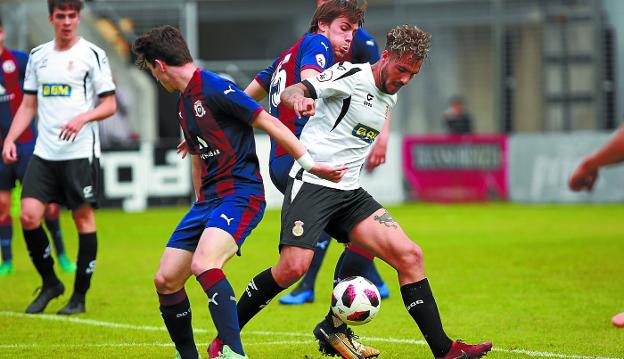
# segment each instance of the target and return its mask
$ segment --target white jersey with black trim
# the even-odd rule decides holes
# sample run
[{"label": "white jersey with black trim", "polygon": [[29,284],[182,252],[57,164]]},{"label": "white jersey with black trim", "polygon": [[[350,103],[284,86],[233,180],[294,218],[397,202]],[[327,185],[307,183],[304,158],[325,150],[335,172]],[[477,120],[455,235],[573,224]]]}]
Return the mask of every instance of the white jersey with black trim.
[{"label": "white jersey with black trim", "polygon": [[[349,169],[341,181],[336,183],[322,179],[305,171],[301,179],[305,182],[342,190],[351,190],[359,188],[359,178],[362,167],[371,149],[371,145],[383,128],[387,116],[389,116],[397,100],[397,96],[381,92],[376,86],[370,63],[352,64],[348,62],[340,62],[318,75],[302,82],[316,100],[316,108],[315,115],[309,119],[300,136],[301,141],[315,161],[333,165],[346,165]],[[295,161],[289,176],[295,178],[302,167]]]},{"label": "white jersey with black trim", "polygon": [[38,103],[38,136],[35,147],[34,154],[46,160],[67,160],[100,156],[99,136],[97,123],[92,121],[84,125],[73,142],[59,139],[62,126],[77,116],[94,108],[98,102],[98,97],[114,95],[115,89],[108,60],[104,51],[87,40],[82,38],[68,50],[56,51],[54,41],[40,45],[31,51],[25,77],[24,92],[28,94],[36,94]]}]

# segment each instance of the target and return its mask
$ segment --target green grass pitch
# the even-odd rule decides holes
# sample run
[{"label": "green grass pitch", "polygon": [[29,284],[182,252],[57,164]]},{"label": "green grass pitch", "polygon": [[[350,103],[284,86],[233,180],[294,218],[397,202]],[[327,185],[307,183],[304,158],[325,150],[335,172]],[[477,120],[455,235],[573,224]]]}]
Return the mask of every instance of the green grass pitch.
[{"label": "green grass pitch", "polygon": [[[492,340],[495,349],[487,358],[624,358],[624,330],[613,327],[610,322],[611,315],[624,310],[624,205],[547,206],[502,204],[442,206],[420,204],[389,207],[390,211],[414,241],[424,248],[426,270],[439,306],[445,329],[452,338],[461,338],[468,342]],[[99,210],[98,215],[99,257],[92,287],[88,297],[86,314],[70,318],[55,316],[55,312],[67,301],[73,285],[73,275],[60,274],[68,290],[61,299],[51,302],[45,315],[27,316],[23,313],[40,281],[28,259],[19,228],[14,243],[15,274],[0,280],[0,358],[173,358],[174,351],[161,320],[152,279],[166,240],[186,208],[152,210],[138,214],[128,214],[112,210]],[[316,291],[317,301],[312,304],[290,307],[272,303],[244,329],[242,337],[249,358],[321,358],[310,331],[327,310],[333,267],[342,247],[333,242],[320,273]],[[392,296],[383,302],[378,317],[371,323],[354,329],[364,342],[380,348],[383,358],[432,358],[422,336],[402,305],[395,273],[387,264],[378,262],[379,269],[390,286]],[[268,211],[263,221],[246,241],[242,257],[231,260],[224,269],[237,294],[241,294],[250,278],[276,262],[279,211]],[[215,333],[209,314],[206,298],[193,278],[186,286],[192,304],[195,338],[202,354]],[[66,244],[73,259],[77,248],[75,232],[68,213],[64,213],[62,221]]]}]

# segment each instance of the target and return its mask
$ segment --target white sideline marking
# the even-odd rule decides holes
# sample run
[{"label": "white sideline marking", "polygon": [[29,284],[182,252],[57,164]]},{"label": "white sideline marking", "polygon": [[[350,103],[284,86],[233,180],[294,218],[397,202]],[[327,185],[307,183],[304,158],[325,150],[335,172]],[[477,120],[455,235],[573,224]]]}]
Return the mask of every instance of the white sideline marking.
[{"label": "white sideline marking", "polygon": [[[100,321],[96,320],[45,314],[40,314],[34,315],[22,313],[0,311],[0,316],[7,317],[45,320],[120,329],[126,329],[142,331],[166,331],[165,326],[146,326]],[[80,344],[10,344],[0,345],[0,349],[39,348],[43,348],[52,347],[56,348],[87,347],[147,347],[154,346],[173,347],[172,343],[104,343],[86,344],[82,343]],[[246,336],[252,335],[271,336],[275,335],[293,337],[309,338],[311,340],[292,341],[246,342],[245,345],[288,345],[311,344],[313,335],[305,333],[282,332],[266,331],[244,331],[241,335]],[[520,349],[503,349],[494,347],[491,351],[525,355],[531,357],[537,357],[571,359],[617,359],[619,358],[607,357],[543,352]],[[420,340],[393,338],[367,337],[360,337],[367,341],[405,344],[426,345],[426,341]],[[211,333],[216,334],[216,330],[194,329],[195,333]],[[197,346],[205,346],[210,343],[198,343]]]}]

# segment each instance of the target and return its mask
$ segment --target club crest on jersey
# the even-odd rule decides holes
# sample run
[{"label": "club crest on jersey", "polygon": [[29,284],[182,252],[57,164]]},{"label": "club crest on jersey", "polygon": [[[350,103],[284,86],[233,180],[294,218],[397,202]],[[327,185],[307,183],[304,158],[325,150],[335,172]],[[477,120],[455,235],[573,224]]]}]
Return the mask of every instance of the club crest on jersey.
[{"label": "club crest on jersey", "polygon": [[317,80],[320,82],[325,82],[331,80],[333,77],[333,71],[329,69],[325,71],[317,76]]},{"label": "club crest on jersey", "polygon": [[16,69],[16,65],[14,61],[10,60],[7,60],[3,62],[2,66],[4,73],[8,74],[13,73]]},{"label": "club crest on jersey", "polygon": [[292,234],[297,237],[298,237],[302,236],[304,232],[304,227],[303,229],[304,222],[298,220],[294,222],[294,225],[292,230]]},{"label": "club crest on jersey", "polygon": [[70,97],[72,89],[70,85],[66,84],[42,84],[42,95],[45,97]]},{"label": "club crest on jersey", "polygon": [[352,132],[352,135],[370,144],[374,141],[379,134],[379,131],[364,125],[360,123],[358,123],[354,128]]},{"label": "club crest on jersey", "polygon": [[206,112],[201,101],[202,100],[197,100],[193,105],[196,116],[201,118],[202,117],[206,114]]},{"label": "club crest on jersey", "polygon": [[326,61],[325,56],[322,54],[317,54],[316,57],[317,64],[321,67],[325,68]]}]

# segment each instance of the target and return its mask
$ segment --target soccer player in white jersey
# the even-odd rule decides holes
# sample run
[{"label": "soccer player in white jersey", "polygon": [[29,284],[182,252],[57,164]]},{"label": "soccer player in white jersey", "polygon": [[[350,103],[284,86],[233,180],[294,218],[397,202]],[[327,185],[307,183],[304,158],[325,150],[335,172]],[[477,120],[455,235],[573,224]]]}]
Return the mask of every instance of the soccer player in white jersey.
[{"label": "soccer player in white jersey", "polygon": [[[315,161],[347,165],[347,172],[340,183],[331,183],[306,173],[295,163],[292,168],[283,204],[280,243],[280,258],[277,264],[254,277],[239,301],[239,308],[244,307],[253,315],[260,311],[274,296],[297,281],[306,271],[313,256],[315,244],[321,231],[325,230],[340,242],[355,243],[385,261],[397,270],[404,304],[423,334],[435,358],[478,358],[486,354],[493,346],[490,342],[473,345],[451,340],[444,332],[435,300],[424,272],[422,249],[410,240],[392,216],[358,184],[359,174],[375,138],[379,133],[397,100],[396,93],[418,73],[429,49],[430,34],[414,26],[403,25],[394,28],[387,34],[387,43],[380,60],[373,65],[341,62],[315,77],[289,87],[281,95],[282,103],[293,109],[298,116],[305,115],[311,116],[300,137]],[[358,351],[360,345],[349,328],[330,312],[316,327],[314,333],[324,353],[351,359],[360,359],[367,356]]]},{"label": "soccer player in white jersey", "polygon": [[49,20],[54,29],[55,39],[31,50],[24,86],[24,97],[4,142],[2,153],[5,163],[11,163],[17,160],[15,140],[38,114],[38,135],[33,156],[28,166],[23,183],[20,218],[26,243],[31,259],[43,282],[41,292],[27,308],[26,313],[42,313],[50,301],[65,292],[64,286],[54,272],[48,237],[41,226],[46,204],[52,202],[66,205],[71,211],[79,236],[79,246],[76,275],[72,297],[66,305],[57,314],[77,314],[85,311],[85,299],[96,263],[97,241],[94,209],[97,208],[99,160],[100,152],[97,121],[108,117],[116,111],[115,89],[106,55],[103,50],[77,35],[77,29],[83,4],[81,0],[48,0]]}]

